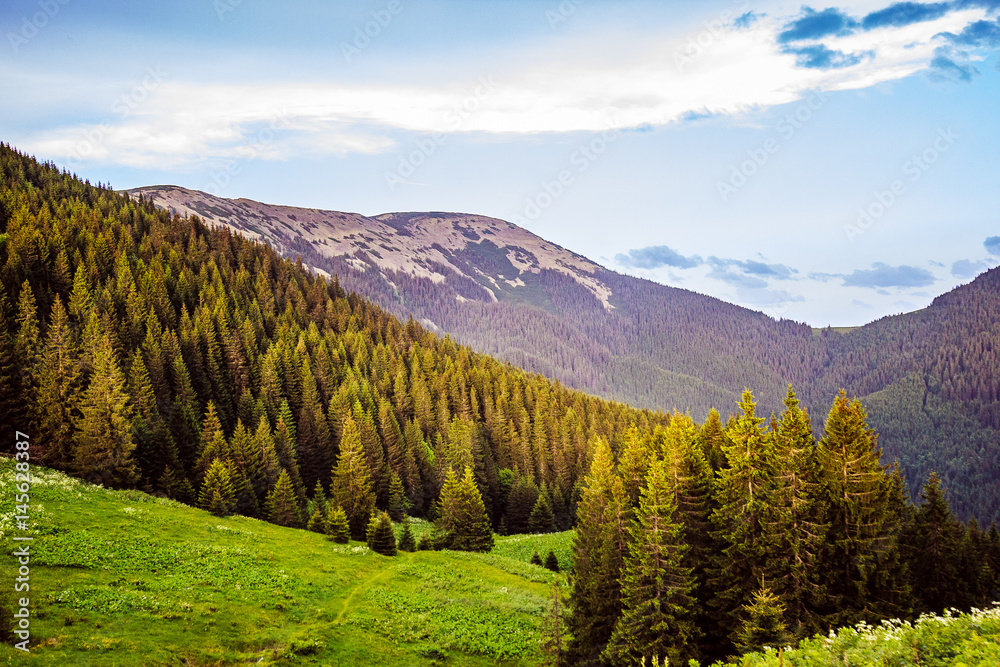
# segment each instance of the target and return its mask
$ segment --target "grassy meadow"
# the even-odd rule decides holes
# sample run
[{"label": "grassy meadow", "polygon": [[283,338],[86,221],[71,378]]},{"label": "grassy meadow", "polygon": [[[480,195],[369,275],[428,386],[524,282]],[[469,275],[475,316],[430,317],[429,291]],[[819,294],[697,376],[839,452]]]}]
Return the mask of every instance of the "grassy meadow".
[{"label": "grassy meadow", "polygon": [[[204,511],[135,491],[115,491],[85,484],[54,471],[33,467],[31,571],[31,652],[27,656],[9,646],[0,647],[0,658],[16,664],[89,665],[323,664],[446,665],[539,665],[540,628],[556,574],[527,563],[534,548],[544,555],[553,545],[561,562],[568,562],[569,533],[539,536],[533,549],[527,536],[499,538],[494,553],[420,552],[389,558],[372,553],[361,542],[338,546],[319,535],[241,517],[217,518]],[[13,522],[13,461],[0,460],[0,487],[12,496],[4,499],[0,526],[6,546],[17,532]],[[7,547],[0,559],[6,590],[16,566]],[[415,521],[417,538],[430,524]]]}]

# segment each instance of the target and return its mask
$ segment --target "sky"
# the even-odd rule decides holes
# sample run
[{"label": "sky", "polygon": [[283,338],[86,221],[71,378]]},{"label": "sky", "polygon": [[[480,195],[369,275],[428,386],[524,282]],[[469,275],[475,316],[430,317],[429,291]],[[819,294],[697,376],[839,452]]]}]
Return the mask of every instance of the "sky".
[{"label": "sky", "polygon": [[620,0],[353,0],[349,2],[234,0],[140,3],[123,0],[6,0],[0,8],[0,141],[117,189],[164,183],[271,203],[374,214],[397,211],[454,211],[501,217],[614,270],[710,295],[773,315],[819,326],[852,326],[921,307],[1000,262],[1000,19],[1000,0],[958,0],[929,3],[858,0],[834,5],[744,0],[656,2]]}]

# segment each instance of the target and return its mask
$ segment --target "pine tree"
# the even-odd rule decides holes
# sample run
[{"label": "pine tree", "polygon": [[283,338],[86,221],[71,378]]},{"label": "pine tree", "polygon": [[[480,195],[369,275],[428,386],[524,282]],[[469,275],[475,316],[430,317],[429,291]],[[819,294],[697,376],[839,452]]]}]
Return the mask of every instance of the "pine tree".
[{"label": "pine tree", "polygon": [[510,534],[527,533],[529,529],[530,516],[538,500],[540,491],[533,481],[527,477],[519,474],[515,470],[515,478],[508,497],[506,511],[504,517]]},{"label": "pine tree", "polygon": [[199,505],[218,517],[231,515],[235,505],[235,496],[232,489],[228,467],[223,461],[216,459],[208,467],[199,497]]},{"label": "pine tree", "polygon": [[544,567],[549,570],[558,573],[560,570],[558,559],[555,554],[551,547],[544,562]]},{"label": "pine tree", "polygon": [[399,540],[398,549],[405,552],[415,552],[417,549],[417,545],[409,523],[409,522],[404,523],[404,524],[402,533]]},{"label": "pine tree", "polygon": [[681,541],[682,527],[676,519],[676,503],[662,462],[655,458],[651,461],[634,519],[630,523],[630,542],[622,576],[622,610],[604,654],[615,665],[635,665],[645,656],[668,656],[673,663],[695,657],[697,630],[692,621],[695,603],[691,595],[694,585],[692,570],[681,565],[688,546]]},{"label": "pine tree", "polygon": [[138,481],[138,472],[132,458],[132,452],[135,446],[132,439],[132,411],[125,388],[125,380],[115,359],[110,339],[105,335],[95,340],[93,345],[94,373],[81,402],[80,410],[81,414],[76,423],[78,434],[74,453],[75,467],[89,479],[114,487],[127,487]]},{"label": "pine tree", "polygon": [[348,517],[351,537],[359,541],[364,539],[366,529],[375,508],[375,499],[366,457],[360,439],[360,434],[352,417],[349,415],[345,418],[338,461],[333,471],[331,486],[331,501],[343,508]]},{"label": "pine tree", "polygon": [[537,550],[534,550],[531,557],[529,561],[530,564],[536,565],[540,567],[544,567],[544,564]]},{"label": "pine tree", "polygon": [[562,667],[569,664],[568,660],[566,624],[564,616],[565,605],[562,594],[559,578],[553,578],[553,587],[552,604],[543,620],[542,631],[542,652],[545,657],[545,667]]},{"label": "pine tree", "polygon": [[569,649],[572,664],[598,660],[603,652],[621,612],[621,585],[619,577],[626,548],[627,502],[622,481],[615,475],[613,454],[606,439],[599,436],[593,446],[594,452],[589,473],[584,481],[582,498],[579,504],[577,528],[572,547],[572,556],[575,574],[571,596],[571,615],[568,621],[572,638]]},{"label": "pine tree", "polygon": [[542,533],[550,533],[555,531],[554,519],[551,507],[545,493],[539,493],[538,497],[530,515],[528,525],[528,531],[535,534]]},{"label": "pine tree", "polygon": [[286,471],[282,471],[277,483],[268,495],[266,505],[268,520],[272,523],[282,526],[296,528],[301,527],[302,522],[300,508],[290,479]]},{"label": "pine tree", "polygon": [[391,520],[386,512],[382,512],[373,515],[366,532],[367,543],[369,548],[376,553],[386,556],[393,557],[397,555],[397,544]]},{"label": "pine tree", "polygon": [[963,588],[973,582],[960,578],[958,569],[961,562],[961,549],[965,530],[954,517],[949,507],[937,473],[932,471],[921,492],[921,504],[915,514],[912,526],[905,539],[912,585],[923,611],[940,613],[949,608],[961,606],[960,598]]},{"label": "pine tree", "polygon": [[73,425],[73,414],[79,400],[80,368],[68,321],[68,316],[58,295],[53,306],[45,347],[39,365],[39,390],[36,415],[39,432],[39,442],[44,443],[44,451],[41,459],[45,465],[64,470],[70,469],[72,463],[74,434]]},{"label": "pine tree", "polygon": [[327,530],[327,534],[332,541],[341,544],[347,544],[350,540],[350,530],[347,516],[342,507],[331,504],[326,524]]},{"label": "pine tree", "polygon": [[400,522],[405,519],[406,513],[409,508],[409,503],[400,477],[393,471],[390,475],[388,512],[393,521]]},{"label": "pine tree", "polygon": [[317,506],[310,516],[307,526],[307,530],[325,535],[327,531],[326,520],[326,516],[321,507]]},{"label": "pine tree", "polygon": [[721,614],[724,627],[729,628],[729,640],[734,639],[742,608],[750,599],[772,557],[782,557],[774,552],[774,480],[777,462],[773,435],[762,426],[764,419],[756,416],[754,396],[746,390],[739,405],[742,413],[727,429],[727,441],[722,445],[729,466],[720,471],[716,486],[716,507],[712,514],[713,536],[723,548],[716,555],[711,583],[715,594],[713,605]]},{"label": "pine tree", "polygon": [[866,424],[866,412],[858,400],[848,400],[845,392],[841,391],[835,399],[826,421],[825,432],[818,449],[820,460],[826,473],[825,480],[828,489],[829,525],[824,556],[819,569],[824,572],[829,605],[826,609],[825,622],[834,625],[849,624],[865,619],[865,588],[879,549],[886,547],[887,528],[899,522],[898,496],[894,492],[893,482],[880,462],[881,453],[877,445],[877,436]]},{"label": "pine tree", "polygon": [[740,653],[759,651],[766,647],[783,647],[791,644],[792,636],[787,630],[784,619],[785,607],[779,597],[772,593],[769,588],[764,587],[755,592],[751,603],[743,606],[744,618],[736,633],[735,646]]},{"label": "pine tree", "polygon": [[776,595],[785,608],[785,618],[792,636],[801,638],[822,630],[817,612],[824,604],[824,590],[818,568],[827,531],[825,498],[826,492],[823,482],[823,473],[808,414],[799,408],[799,401],[790,385],[784,402],[786,407],[774,432],[778,469],[775,479],[774,522],[770,527],[776,541],[776,551],[785,557],[771,559],[767,572],[770,593]]},{"label": "pine tree", "polygon": [[487,552],[493,548],[493,536],[488,516],[479,491],[475,484],[471,468],[466,466],[464,477],[459,481],[453,471],[449,469],[441,494],[441,517],[438,523],[438,527],[445,537],[444,546],[453,550]]}]

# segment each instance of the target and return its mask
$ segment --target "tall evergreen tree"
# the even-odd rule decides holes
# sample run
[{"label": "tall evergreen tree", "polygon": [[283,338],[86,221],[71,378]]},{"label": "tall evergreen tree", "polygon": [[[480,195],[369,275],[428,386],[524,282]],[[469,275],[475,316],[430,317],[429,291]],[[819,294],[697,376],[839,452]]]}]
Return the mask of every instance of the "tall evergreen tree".
[{"label": "tall evergreen tree", "polygon": [[487,552],[493,548],[493,536],[488,516],[479,491],[474,481],[471,467],[466,467],[464,475],[460,481],[455,475],[453,470],[448,471],[441,493],[441,517],[438,523],[438,527],[445,537],[443,545],[453,550]]},{"label": "tall evergreen tree", "polygon": [[639,506],[629,528],[630,540],[622,576],[622,613],[615,624],[611,638],[604,653],[613,665],[634,665],[644,658],[656,656],[667,657],[673,665],[695,657],[697,630],[693,622],[695,601],[691,595],[695,584],[691,569],[681,564],[688,548],[681,538],[683,529],[676,517],[676,505],[673,492],[662,461],[652,458],[639,501]]},{"label": "tall evergreen tree", "polygon": [[393,557],[397,555],[397,544],[391,520],[386,512],[380,512],[373,515],[366,531],[367,544],[371,550],[384,556],[388,556]]},{"label": "tall evergreen tree", "polygon": [[48,466],[66,470],[71,468],[75,434],[73,429],[74,413],[79,401],[80,381],[80,368],[68,321],[68,316],[58,295],[53,306],[45,345],[39,366],[39,390],[37,406],[38,441],[45,446],[40,460]]},{"label": "tall evergreen tree", "polygon": [[333,503],[343,508],[348,518],[351,537],[357,540],[363,540],[370,517],[375,508],[375,499],[366,457],[362,446],[360,434],[352,416],[345,417],[338,460],[332,474],[331,487],[331,498]]},{"label": "tall evergreen tree", "polygon": [[715,594],[713,605],[722,615],[723,625],[730,629],[728,640],[733,640],[743,605],[749,601],[771,558],[775,557],[772,526],[775,522],[773,505],[776,456],[773,435],[763,427],[764,419],[756,416],[754,396],[746,390],[739,405],[742,413],[727,430],[727,441],[722,445],[728,464],[720,471],[716,486],[716,506],[712,515],[715,538],[723,548],[715,557],[712,586]]},{"label": "tall evergreen tree", "polygon": [[282,471],[276,484],[267,496],[266,507],[268,519],[271,523],[287,527],[298,528],[302,526],[301,510],[292,484],[287,472]]},{"label": "tall evergreen tree", "polygon": [[825,552],[820,567],[825,574],[829,605],[826,610],[826,622],[833,625],[849,624],[864,619],[866,602],[865,584],[872,573],[879,549],[886,548],[887,526],[900,518],[892,482],[881,463],[876,433],[866,424],[866,411],[857,399],[849,400],[843,390],[835,399],[825,423],[825,433],[818,449],[828,491],[829,525]]},{"label": "tall evergreen tree", "polygon": [[132,419],[133,413],[125,387],[125,380],[118,366],[109,337],[105,335],[93,341],[94,373],[81,401],[80,416],[77,421],[78,434],[74,455],[75,467],[89,479],[113,487],[126,487],[138,481],[138,472],[132,457],[135,445],[132,440]]},{"label": "tall evergreen tree", "polygon": [[940,613],[949,608],[961,606],[964,589],[976,582],[960,577],[961,551],[965,530],[954,517],[947,503],[941,481],[936,472],[932,471],[921,493],[921,504],[915,514],[912,526],[907,532],[905,542],[912,586],[923,612]]},{"label": "tall evergreen tree", "polygon": [[230,474],[227,464],[219,459],[215,459],[209,466],[199,496],[199,505],[217,516],[227,516],[233,513],[235,506],[235,498],[230,481]]},{"label": "tall evergreen tree", "polygon": [[622,515],[625,496],[623,485],[615,473],[614,460],[608,441],[600,436],[593,445],[594,452],[590,470],[584,481],[582,497],[578,509],[578,523],[572,546],[572,556],[575,573],[571,598],[572,613],[568,621],[572,639],[568,650],[572,663],[587,663],[599,659],[611,635],[621,610],[619,573],[621,568],[623,536],[618,535],[618,524],[607,521]]}]

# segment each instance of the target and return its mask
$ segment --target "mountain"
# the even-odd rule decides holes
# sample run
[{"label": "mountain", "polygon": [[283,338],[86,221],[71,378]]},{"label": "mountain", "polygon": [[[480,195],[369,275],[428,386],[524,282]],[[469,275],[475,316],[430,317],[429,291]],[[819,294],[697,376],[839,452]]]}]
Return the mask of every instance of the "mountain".
[{"label": "mountain", "polygon": [[932,469],[941,474],[958,514],[991,521],[1000,519],[1000,391],[1000,366],[995,341],[1000,340],[1000,270],[993,270],[939,298],[922,311],[884,318],[854,330],[814,330],[805,324],[781,320],[701,294],[619,274],[507,222],[487,217],[455,213],[392,213],[376,216],[269,205],[245,199],[231,200],[174,186],[151,186],[128,191],[180,216],[192,215],[261,240],[321,272],[337,275],[342,285],[401,317],[412,316],[429,328],[446,332],[476,349],[589,392],[648,408],[688,410],[698,418],[714,406],[725,415],[732,411],[744,387],[753,388],[763,411],[778,410],[787,385],[793,382],[818,427],[834,394],[841,388],[864,399],[888,457],[899,459],[914,494]]}]

